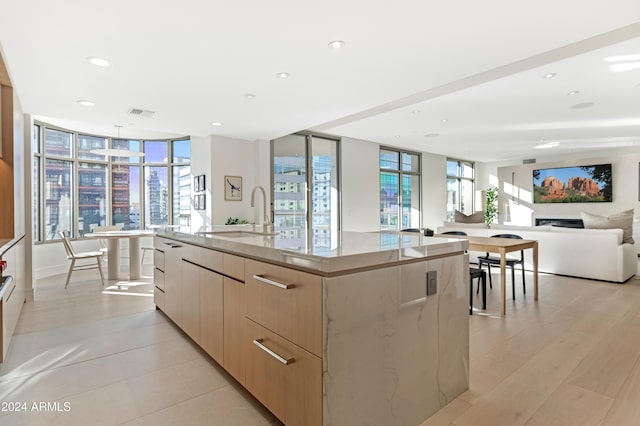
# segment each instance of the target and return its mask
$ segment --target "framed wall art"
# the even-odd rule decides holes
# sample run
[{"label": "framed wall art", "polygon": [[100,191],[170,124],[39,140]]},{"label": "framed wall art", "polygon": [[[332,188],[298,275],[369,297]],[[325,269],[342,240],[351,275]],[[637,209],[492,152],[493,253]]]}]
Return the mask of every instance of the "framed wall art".
[{"label": "framed wall art", "polygon": [[238,176],[225,176],[224,179],[224,199],[228,201],[242,201],[242,177]]}]

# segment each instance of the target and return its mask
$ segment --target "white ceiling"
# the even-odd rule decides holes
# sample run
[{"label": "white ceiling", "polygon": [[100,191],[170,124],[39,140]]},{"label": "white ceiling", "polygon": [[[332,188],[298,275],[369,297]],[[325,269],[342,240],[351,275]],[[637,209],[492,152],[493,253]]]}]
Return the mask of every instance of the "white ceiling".
[{"label": "white ceiling", "polygon": [[[640,63],[640,3],[636,0],[568,0],[556,1],[464,0],[440,2],[425,0],[326,0],[218,1],[194,0],[100,1],[0,0],[0,47],[24,110],[61,126],[101,134],[115,134],[114,125],[123,125],[122,137],[147,137],[216,134],[234,138],[267,140],[306,129],[479,161],[499,161],[640,146],[640,67],[612,73],[606,58],[619,57],[617,63]],[[107,57],[113,65],[102,69],[86,62],[87,56]],[[135,117],[126,113],[131,106],[157,112],[152,118]],[[347,46],[337,51],[326,47],[331,40],[344,40]],[[560,145],[543,151],[533,146],[553,141]],[[96,107],[82,107],[75,102],[80,99],[94,100]],[[594,102],[591,108],[570,109],[573,104]],[[288,80],[275,77],[278,72],[290,72]],[[553,79],[541,78],[548,73],[558,73]],[[212,127],[213,121],[223,122],[223,127]],[[243,96],[249,93],[257,95],[250,101]]]}]

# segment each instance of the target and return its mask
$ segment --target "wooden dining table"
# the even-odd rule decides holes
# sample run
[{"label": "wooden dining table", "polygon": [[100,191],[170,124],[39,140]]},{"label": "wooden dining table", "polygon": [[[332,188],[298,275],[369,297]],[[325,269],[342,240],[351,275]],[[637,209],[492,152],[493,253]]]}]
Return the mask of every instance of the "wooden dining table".
[{"label": "wooden dining table", "polygon": [[501,306],[501,315],[506,315],[506,257],[507,253],[528,249],[532,249],[533,254],[534,296],[534,301],[538,300],[538,240],[531,240],[491,237],[469,236],[463,236],[448,234],[436,234],[435,237],[447,238],[464,239],[469,240],[469,251],[475,251],[496,253],[500,254],[500,284]]},{"label": "wooden dining table", "polygon": [[151,230],[120,230],[118,231],[102,231],[85,234],[85,238],[95,238],[106,239],[108,242],[108,269],[107,273],[108,279],[113,280],[120,279],[120,261],[119,254],[120,246],[119,241],[124,238],[129,239],[129,275],[128,279],[132,280],[141,278],[140,255],[140,243],[139,239],[142,237],[151,236],[155,233]]}]

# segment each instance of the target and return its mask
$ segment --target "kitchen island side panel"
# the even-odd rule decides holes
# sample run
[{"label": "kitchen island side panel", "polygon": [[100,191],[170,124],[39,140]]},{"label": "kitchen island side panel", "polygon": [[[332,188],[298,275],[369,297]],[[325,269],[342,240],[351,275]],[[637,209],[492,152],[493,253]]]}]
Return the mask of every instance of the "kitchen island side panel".
[{"label": "kitchen island side panel", "polygon": [[[466,390],[469,384],[468,254],[454,256],[357,273],[325,279],[323,285],[323,424],[328,426],[348,424],[393,425],[418,425]],[[426,296],[427,272],[436,273],[437,293]]]}]

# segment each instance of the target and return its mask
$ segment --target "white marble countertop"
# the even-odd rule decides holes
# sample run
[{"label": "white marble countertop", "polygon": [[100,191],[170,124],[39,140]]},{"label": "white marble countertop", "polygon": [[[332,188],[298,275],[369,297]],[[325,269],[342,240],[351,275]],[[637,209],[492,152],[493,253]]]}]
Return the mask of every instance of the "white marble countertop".
[{"label": "white marble countertop", "polygon": [[214,226],[194,234],[177,230],[166,230],[157,232],[158,236],[255,259],[283,265],[328,276],[344,274],[349,271],[384,267],[396,264],[446,256],[451,254],[464,252],[469,246],[466,240],[426,237],[418,233],[378,232],[367,233],[355,232],[342,232],[329,239],[324,239],[322,244],[313,245],[308,238],[292,237],[293,232],[252,225],[240,225],[238,226]]}]

